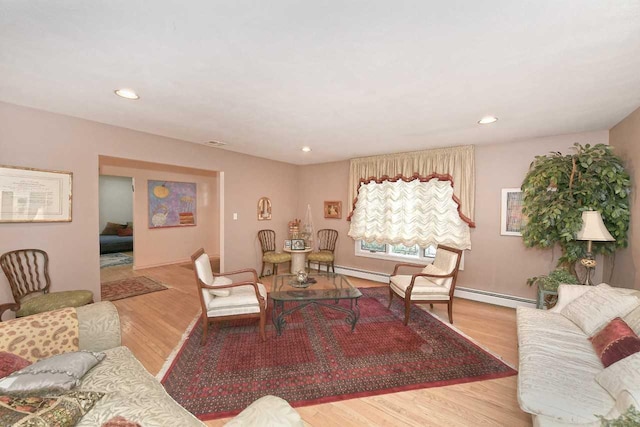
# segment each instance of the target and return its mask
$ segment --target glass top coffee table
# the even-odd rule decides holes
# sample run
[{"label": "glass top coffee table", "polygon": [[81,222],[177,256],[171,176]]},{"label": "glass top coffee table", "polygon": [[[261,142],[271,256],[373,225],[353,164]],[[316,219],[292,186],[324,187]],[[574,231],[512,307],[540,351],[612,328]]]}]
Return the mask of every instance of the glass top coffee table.
[{"label": "glass top coffee table", "polygon": [[[358,304],[358,300],[363,294],[352,285],[346,277],[340,274],[330,273],[310,273],[306,282],[300,283],[295,274],[287,274],[275,276],[272,291],[268,296],[274,301],[272,316],[273,323],[279,337],[286,324],[285,317],[312,304],[318,305],[348,314],[345,319],[353,331],[360,315]],[[339,304],[341,300],[349,300],[349,306]],[[285,302],[288,307],[285,311]]]}]

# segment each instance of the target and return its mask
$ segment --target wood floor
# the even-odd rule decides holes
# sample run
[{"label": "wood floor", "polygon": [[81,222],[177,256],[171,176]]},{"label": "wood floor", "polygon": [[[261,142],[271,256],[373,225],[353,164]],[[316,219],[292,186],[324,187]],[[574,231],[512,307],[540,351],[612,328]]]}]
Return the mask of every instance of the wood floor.
[{"label": "wood floor", "polygon": [[[516,394],[517,376],[507,378],[389,394],[297,408],[308,426],[468,426],[531,426],[530,416],[519,409]],[[145,275],[168,285],[168,290],[115,301],[121,320],[123,344],[130,348],[147,370],[155,375],[180,340],[186,328],[200,312],[193,271],[179,264],[134,271],[128,266],[109,267],[101,270],[102,281],[116,280],[134,275]],[[454,325],[487,349],[500,356],[508,363],[517,367],[517,348],[515,310],[461,299],[454,302]],[[379,283],[353,278],[352,282],[358,287],[385,286]],[[446,305],[436,305],[433,312],[446,320]],[[223,426],[227,419],[207,421],[208,426]],[[268,288],[272,282],[268,276],[263,281]]]}]

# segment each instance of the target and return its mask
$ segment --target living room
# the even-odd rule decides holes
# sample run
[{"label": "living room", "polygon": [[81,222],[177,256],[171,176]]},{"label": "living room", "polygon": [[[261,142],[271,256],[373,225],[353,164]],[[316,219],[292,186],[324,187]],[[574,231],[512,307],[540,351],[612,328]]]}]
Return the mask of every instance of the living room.
[{"label": "living room", "polygon": [[[166,264],[185,263],[199,246],[220,257],[221,272],[250,267],[260,271],[261,256],[256,234],[262,228],[274,229],[280,245],[288,234],[288,221],[303,217],[311,205],[315,228],[332,228],[339,231],[335,265],[362,274],[391,275],[395,262],[355,256],[347,218],[354,202],[348,198],[349,158],[462,145],[475,145],[475,228],[471,229],[472,250],[466,251],[457,284],[459,297],[500,306],[532,305],[537,297],[536,289],[526,285],[527,278],[550,272],[555,266],[560,253],[524,247],[520,238],[500,235],[501,189],[519,187],[535,156],[557,151],[569,153],[573,144],[609,144],[621,158],[633,178],[632,219],[640,215],[640,204],[635,193],[640,155],[640,100],[637,93],[638,55],[624,55],[638,50],[638,26],[619,16],[638,14],[638,7],[593,3],[585,11],[587,23],[594,26],[602,7],[612,25],[601,25],[614,35],[597,35],[608,41],[602,44],[589,33],[590,26],[569,27],[586,46],[601,53],[601,68],[583,79],[576,78],[588,56],[579,42],[569,45],[574,36],[566,35],[564,55],[577,57],[574,63],[555,65],[561,55],[550,49],[534,59],[554,70],[533,67],[524,53],[510,58],[523,64],[519,74],[504,85],[497,85],[495,98],[482,91],[488,102],[476,102],[459,114],[451,104],[447,112],[460,123],[451,132],[435,123],[422,127],[420,123],[437,108],[433,105],[412,115],[411,123],[386,123],[390,129],[400,126],[397,145],[392,130],[379,138],[388,142],[384,149],[367,133],[358,145],[347,139],[338,142],[339,149],[327,142],[341,132],[313,137],[299,133],[300,129],[321,131],[332,110],[327,108],[318,125],[303,127],[306,121],[293,114],[291,131],[278,134],[268,127],[260,129],[267,140],[288,140],[270,156],[247,154],[259,152],[248,143],[242,121],[214,108],[198,116],[193,122],[212,120],[206,140],[201,133],[178,132],[186,119],[178,106],[167,114],[180,117],[170,122],[149,119],[147,109],[174,103],[166,92],[179,90],[173,79],[147,84],[132,71],[117,73],[117,65],[109,68],[113,78],[95,78],[107,87],[64,98],[55,81],[47,81],[29,61],[27,31],[11,30],[0,46],[16,60],[2,59],[3,80],[0,84],[0,148],[2,165],[73,172],[73,218],[71,222],[34,224],[26,223],[0,224],[0,253],[26,247],[43,249],[49,254],[55,290],[87,289],[100,296],[99,250],[95,232],[99,229],[99,174],[114,163],[143,162],[214,173],[218,187],[213,194],[218,203],[213,236],[183,235],[180,229],[166,233],[147,229],[145,205],[136,221],[145,233],[153,235],[145,253],[144,236],[135,250],[141,266],[161,268]],[[636,273],[640,230],[631,220],[629,247],[616,252],[615,259],[601,258],[592,281],[640,290],[640,276]],[[522,119],[533,110],[519,110],[515,101],[501,102],[519,81],[525,89],[518,93],[537,105],[538,116]],[[198,310],[195,296],[177,305],[196,303],[165,342],[157,345],[172,347]],[[451,96],[464,105],[478,83],[466,78],[449,83],[460,87]],[[551,5],[530,20],[539,24],[548,19],[554,23],[552,35],[566,34]],[[325,200],[342,201],[343,210],[341,219],[325,219],[321,213]],[[255,204],[263,196],[272,201],[271,221],[257,221]],[[134,86],[141,92],[138,101],[123,100],[112,93],[122,84]],[[86,74],[88,70],[63,67],[53,55],[41,57],[53,68],[75,76]],[[83,34],[88,40],[78,47],[78,57],[87,55],[100,36]],[[527,84],[538,73],[561,76],[547,87],[541,78],[534,87]],[[353,118],[353,132],[386,115]],[[12,301],[12,294],[4,277],[0,277],[0,302]],[[500,118],[494,125],[479,125],[476,121],[489,112]],[[352,77],[341,81],[345,99],[354,96],[348,84],[358,87]],[[19,21],[31,11],[9,6],[11,18]],[[220,148],[205,146],[204,141],[228,138],[229,146]],[[47,28],[46,44],[56,45],[59,29]],[[479,323],[492,309],[472,305]],[[569,22],[572,7],[565,3],[556,13]],[[23,79],[30,79],[41,92],[27,95]],[[304,84],[292,79],[290,88],[284,83],[277,86],[293,93]],[[59,22],[58,10],[41,17],[43,23]],[[392,89],[379,99],[380,106],[398,97]],[[251,101],[241,112],[252,117],[248,129],[260,122],[251,116]],[[492,15],[473,10],[489,28]],[[238,104],[252,97],[247,89],[239,90]],[[534,25],[525,26],[526,16],[519,22],[539,38]],[[433,87],[416,91],[426,99]],[[262,103],[257,116],[268,122]],[[223,93],[226,79],[211,92]],[[23,44],[11,49],[9,41],[19,39]],[[401,78],[401,73],[386,81],[389,86]],[[546,100],[533,95],[544,87]],[[301,153],[301,145],[310,145],[314,151]],[[439,94],[433,104],[444,103],[445,95]],[[325,157],[331,148],[334,154],[326,161],[314,159]],[[135,312],[134,300],[122,304]],[[410,81],[416,85],[422,78],[415,74]],[[404,84],[400,92],[412,99]],[[316,83],[324,81],[321,75],[313,74]],[[475,14],[462,13],[471,23]],[[284,129],[284,119],[278,116],[278,126]],[[560,117],[557,104],[568,114]],[[439,53],[444,64],[450,55]],[[491,325],[485,325],[486,334],[491,334]],[[564,92],[569,81],[576,85]],[[229,129],[244,129],[233,135]],[[290,66],[296,62],[279,59]],[[341,104],[340,112],[350,110]]]}]

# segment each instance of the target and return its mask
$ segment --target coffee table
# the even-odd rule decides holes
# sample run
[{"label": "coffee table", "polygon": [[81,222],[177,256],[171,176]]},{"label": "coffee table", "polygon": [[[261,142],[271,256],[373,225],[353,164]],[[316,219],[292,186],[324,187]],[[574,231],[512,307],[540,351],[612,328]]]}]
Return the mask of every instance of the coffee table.
[{"label": "coffee table", "polygon": [[[313,273],[308,276],[310,282],[315,279],[315,283],[301,283],[297,281],[297,275],[293,274],[277,275],[274,280],[272,291],[269,295],[273,302],[272,320],[279,337],[286,324],[285,317],[312,304],[319,305],[334,310],[347,313],[345,322],[350,325],[353,332],[360,315],[358,300],[363,294],[350,283],[346,276],[333,273]],[[340,300],[349,300],[349,306],[340,305]],[[289,306],[285,310],[285,303]]]}]

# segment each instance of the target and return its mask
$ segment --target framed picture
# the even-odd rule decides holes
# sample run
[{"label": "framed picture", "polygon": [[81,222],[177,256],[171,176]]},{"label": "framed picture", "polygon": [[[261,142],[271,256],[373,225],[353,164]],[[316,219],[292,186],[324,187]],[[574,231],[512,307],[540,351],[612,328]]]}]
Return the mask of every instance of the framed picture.
[{"label": "framed picture", "polygon": [[523,200],[523,194],[520,188],[507,188],[502,189],[501,212],[501,235],[514,236],[522,236],[521,231],[523,226],[526,222],[526,219],[522,212]]},{"label": "framed picture", "polygon": [[258,220],[271,220],[271,203],[270,199],[266,197],[261,197],[258,202],[257,211]]},{"label": "framed picture", "polygon": [[341,201],[324,201],[324,218],[331,218],[340,219],[342,215],[342,205]]},{"label": "framed picture", "polygon": [[72,222],[72,172],[59,171],[9,166],[0,166],[0,223],[39,222]]},{"label": "framed picture", "polygon": [[285,240],[284,243],[284,248],[287,249],[291,249],[292,243],[292,241],[290,240]]},{"label": "framed picture", "polygon": [[197,195],[196,183],[190,183],[152,180],[148,180],[148,225],[151,229],[156,228],[194,226],[196,225],[196,205]]},{"label": "framed picture", "polygon": [[305,241],[302,239],[292,239],[291,242],[291,250],[304,250],[305,248]]}]

